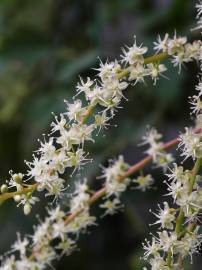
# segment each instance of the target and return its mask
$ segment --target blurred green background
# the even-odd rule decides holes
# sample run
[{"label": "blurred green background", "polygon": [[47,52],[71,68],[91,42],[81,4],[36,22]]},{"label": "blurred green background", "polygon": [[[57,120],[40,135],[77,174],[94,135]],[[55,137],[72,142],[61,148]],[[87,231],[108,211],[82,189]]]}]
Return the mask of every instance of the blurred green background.
[{"label": "blurred green background", "polygon": [[[41,138],[41,134],[47,131],[52,118],[51,112],[63,112],[65,107],[62,101],[71,97],[75,94],[75,87],[79,74],[85,77],[95,74],[92,68],[98,65],[98,55],[102,60],[119,58],[121,49],[125,44],[132,45],[134,33],[139,43],[143,43],[152,49],[153,43],[158,34],[168,33],[173,34],[175,29],[183,35],[187,35],[190,40],[199,39],[199,33],[189,31],[195,24],[194,1],[184,0],[82,0],[78,1],[74,0],[0,0],[0,174],[2,183],[8,178],[8,170],[12,169],[17,172],[25,170],[23,159],[31,160],[32,151],[38,147],[37,138]],[[146,125],[156,126],[165,136],[165,140],[175,137],[184,126],[190,124],[189,109],[187,98],[192,93],[196,80],[197,66],[194,62],[184,67],[180,77],[177,69],[173,69],[168,63],[169,70],[166,75],[169,79],[160,79],[155,88],[150,81],[146,81],[146,85],[137,85],[128,89],[125,96],[130,100],[123,103],[124,109],[120,110],[112,124],[118,124],[117,129],[113,126],[102,135],[96,138],[96,144],[89,146],[89,150],[95,161],[95,165],[89,166],[87,175],[95,187],[100,186],[95,176],[100,174],[99,163],[106,164],[108,157],[114,157],[121,153],[131,165],[143,156],[142,149],[136,146],[145,130]],[[79,242],[79,250],[69,257],[64,258],[53,266],[58,270],[89,270],[96,269],[137,270],[142,269],[143,262],[138,259],[142,254],[142,248],[141,243],[150,230],[148,224],[154,222],[154,217],[148,212],[149,208],[155,209],[165,189],[162,183],[164,179],[159,170],[154,170],[154,176],[156,180],[156,188],[146,193],[141,193],[134,190],[128,192],[122,197],[125,204],[125,211],[114,216],[99,221],[99,225],[91,229],[89,234],[82,236]],[[39,213],[43,218],[46,204],[42,199],[41,204],[33,208],[33,215],[25,217],[20,209],[16,209],[13,202],[7,202],[0,209],[1,230],[0,235],[1,242],[0,249],[1,253],[7,251],[15,238],[16,231],[31,233],[32,225],[37,222],[34,214]],[[197,257],[195,267],[186,269],[199,269],[200,261]],[[95,214],[99,214],[100,210],[95,207]],[[63,201],[68,201],[68,195]]]}]

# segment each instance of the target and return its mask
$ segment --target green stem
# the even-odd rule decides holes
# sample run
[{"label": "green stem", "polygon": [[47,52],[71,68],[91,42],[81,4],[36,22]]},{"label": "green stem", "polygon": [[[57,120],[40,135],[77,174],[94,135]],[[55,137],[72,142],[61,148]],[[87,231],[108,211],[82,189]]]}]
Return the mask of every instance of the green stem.
[{"label": "green stem", "polygon": [[162,53],[158,54],[145,58],[144,63],[145,64],[153,63],[158,62],[159,62],[168,58],[169,58],[169,55],[166,53]]},{"label": "green stem", "polygon": [[170,267],[171,267],[172,261],[172,253],[173,252],[169,251],[166,261],[167,265]]},{"label": "green stem", "polygon": [[182,209],[181,209],[177,218],[175,230],[177,236],[179,237],[180,233],[182,229],[182,227],[184,220],[184,213]]},{"label": "green stem", "polygon": [[192,170],[190,180],[189,190],[189,194],[192,192],[195,184],[196,176],[198,173],[202,164],[202,157],[201,159],[197,159],[197,160],[195,164],[193,169]]},{"label": "green stem", "polygon": [[27,186],[28,187],[24,187],[21,191],[10,192],[6,193],[0,195],[0,204],[1,204],[5,201],[9,199],[13,198],[17,195],[27,194],[28,193],[33,192],[37,189],[38,183],[35,183],[35,184]]},{"label": "green stem", "polygon": [[[169,55],[166,53],[161,53],[145,58],[144,60],[144,64],[147,64],[159,62],[168,58],[169,58]],[[122,70],[118,75],[118,79],[121,79],[128,76],[129,74],[130,73],[128,68],[124,69],[122,69]]]}]

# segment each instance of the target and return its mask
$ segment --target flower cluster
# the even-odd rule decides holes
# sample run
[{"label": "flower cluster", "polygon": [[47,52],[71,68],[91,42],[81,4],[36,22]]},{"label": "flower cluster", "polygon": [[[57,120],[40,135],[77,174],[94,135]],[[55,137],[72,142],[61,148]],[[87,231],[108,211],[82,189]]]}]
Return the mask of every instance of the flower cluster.
[{"label": "flower cluster", "polygon": [[171,63],[172,62],[174,66],[178,66],[179,68],[179,73],[181,70],[181,68],[184,63],[187,63],[193,60],[199,60],[201,56],[201,41],[196,41],[191,44],[187,42],[187,38],[185,37],[178,37],[176,33],[175,31],[174,37],[170,38],[168,34],[165,34],[165,35],[163,39],[159,36],[156,42],[154,42],[154,49],[158,52],[162,52],[172,57]]},{"label": "flower cluster", "polygon": [[168,203],[164,201],[164,208],[159,207],[158,213],[154,213],[158,220],[153,224],[159,224],[161,230],[157,234],[157,236],[153,236],[151,242],[147,240],[143,246],[145,251],[144,256],[147,261],[151,264],[153,270],[162,269],[179,269],[179,258],[183,259],[189,255],[191,256],[198,251],[198,248],[202,242],[202,236],[199,232],[199,227],[197,223],[202,207],[202,190],[200,186],[201,177],[197,173],[200,167],[195,167],[192,172],[188,170],[184,171],[183,167],[176,164],[174,166],[167,175],[170,183],[167,183],[168,187],[168,195],[172,196],[174,202],[177,206],[177,208],[170,207]]},{"label": "flower cluster", "polygon": [[[33,270],[41,270],[52,264],[52,261],[58,258],[62,255],[69,255],[76,248],[78,236],[89,227],[96,224],[96,218],[90,214],[91,193],[94,194],[87,184],[87,179],[85,179],[81,182],[76,182],[75,187],[75,191],[73,192],[69,202],[69,210],[67,211],[62,210],[59,206],[54,209],[48,209],[48,215],[43,222],[40,221],[39,225],[34,226],[34,233],[32,236],[26,237],[22,240],[19,234],[17,234],[17,240],[13,245],[11,249],[12,256],[6,257],[0,269],[3,270],[9,269],[16,270],[26,269]],[[104,178],[104,193],[103,202],[100,203],[100,208],[104,209],[104,213],[102,217],[106,215],[111,215],[122,209],[123,206],[120,200],[120,196],[126,189],[130,182],[135,182],[138,189],[145,191],[145,189],[150,187],[153,182],[151,175],[144,177],[149,180],[141,181],[131,181],[125,174],[129,168],[129,166],[124,160],[121,155],[117,160],[109,161],[110,164],[108,168],[103,168],[103,175],[99,178]],[[51,243],[57,242],[56,246]]]},{"label": "flower cluster", "polygon": [[194,129],[192,128],[185,128],[186,132],[185,133],[180,135],[179,139],[180,141],[179,146],[182,150],[181,156],[184,156],[185,158],[186,159],[190,157],[192,157],[194,160],[202,157],[202,146],[201,137],[201,133],[196,133]]},{"label": "flower cluster", "polygon": [[[22,241],[18,233],[18,239],[13,245],[11,251],[14,254],[5,259],[0,269],[27,270],[45,269],[52,264],[52,261],[58,258],[62,255],[69,255],[76,247],[76,242],[80,233],[85,232],[88,226],[96,225],[96,218],[90,215],[89,206],[89,202],[90,196],[88,192],[88,186],[85,178],[84,181],[76,184],[75,190],[70,201],[70,208],[69,213],[78,213],[71,222],[68,222],[67,215],[68,213],[63,211],[59,206],[54,209],[48,211],[48,217],[37,226],[34,227],[34,234],[30,237],[25,237]],[[54,240],[57,242],[57,246],[53,246],[52,244]]]},{"label": "flower cluster", "polygon": [[[191,158],[194,160],[195,164],[192,170],[186,170],[183,166],[179,166],[174,163],[172,168],[168,174],[167,172],[168,182],[165,181],[168,187],[168,194],[166,195],[172,196],[174,207],[170,207],[168,202],[164,202],[164,208],[159,207],[158,212],[153,214],[157,217],[157,221],[152,225],[159,225],[160,229],[155,236],[153,236],[151,241],[146,240],[146,242],[143,246],[145,251],[144,253],[144,257],[152,270],[157,270],[161,269],[165,270],[176,269],[184,269],[183,262],[185,257],[190,256],[192,262],[192,254],[197,253],[202,241],[202,236],[200,233],[200,218],[202,206],[202,196],[200,169],[202,165],[202,132],[200,122],[199,123],[198,129],[189,128],[185,128],[185,133],[179,136],[179,146],[182,156],[186,159]],[[201,50],[197,43],[193,43],[192,47],[182,45],[187,41],[182,38],[175,40],[176,49],[178,50],[177,55],[174,57],[181,66],[181,63],[186,61],[187,48],[200,58]],[[190,102],[192,112],[196,117],[200,117],[202,106],[201,108],[202,85],[200,80],[196,88],[196,94],[192,97]],[[156,49],[161,49],[169,54],[169,42],[168,35],[166,35],[164,40],[156,43]],[[197,4],[198,12],[198,16],[201,17],[201,3]],[[157,140],[162,137],[153,132],[153,137]],[[147,139],[147,143],[152,140]],[[153,153],[155,150],[149,150]],[[182,48],[184,46],[184,51]]]},{"label": "flower cluster", "polygon": [[[23,204],[25,214],[29,214],[31,210],[31,205],[37,201],[37,198],[32,196],[35,190],[41,191],[45,190],[47,195],[59,197],[68,185],[62,176],[68,168],[73,173],[91,160],[87,158],[88,154],[85,150],[85,142],[89,141],[94,142],[94,134],[109,125],[109,121],[114,115],[116,109],[120,107],[120,102],[124,96],[123,92],[130,83],[144,82],[144,78],[149,76],[155,83],[161,74],[166,71],[166,67],[159,61],[167,56],[172,56],[175,62],[180,58],[179,63],[181,67],[182,62],[188,62],[194,59],[199,59],[199,54],[201,42],[197,41],[192,44],[187,43],[186,38],[175,35],[173,39],[169,38],[167,34],[163,40],[159,38],[157,43],[155,43],[155,50],[160,51],[162,50],[164,55],[157,55],[155,60],[149,59],[147,60],[143,57],[149,48],[137,45],[136,38],[132,47],[127,47],[123,50],[122,61],[117,61],[104,63],[100,61],[100,66],[96,70],[98,71],[97,78],[93,80],[88,77],[86,80],[80,78],[80,82],[76,86],[77,95],[84,94],[86,101],[74,98],[72,102],[65,100],[66,108],[66,112],[54,116],[54,120],[51,124],[51,133],[47,136],[44,135],[44,140],[39,140],[40,146],[33,156],[33,161],[25,161],[28,167],[27,174],[15,173],[11,172],[11,179],[1,186],[1,192],[6,193],[8,189],[12,191],[14,200],[19,204]],[[145,140],[152,146],[148,152],[152,155],[156,164],[166,168],[167,164],[172,160],[172,156],[163,152],[159,141],[161,136],[152,130]],[[126,69],[122,67],[121,63],[125,63]],[[199,91],[199,96],[201,95],[201,91]]]},{"label": "flower cluster", "polygon": [[167,153],[167,152],[163,150],[163,142],[161,141],[162,137],[162,134],[158,133],[156,129],[153,128],[149,130],[148,131],[143,137],[143,141],[142,145],[149,145],[149,148],[144,152],[146,153],[151,156],[152,156],[154,164],[158,167],[162,167],[164,171],[166,170],[168,166],[174,159],[172,155],[173,154]]}]

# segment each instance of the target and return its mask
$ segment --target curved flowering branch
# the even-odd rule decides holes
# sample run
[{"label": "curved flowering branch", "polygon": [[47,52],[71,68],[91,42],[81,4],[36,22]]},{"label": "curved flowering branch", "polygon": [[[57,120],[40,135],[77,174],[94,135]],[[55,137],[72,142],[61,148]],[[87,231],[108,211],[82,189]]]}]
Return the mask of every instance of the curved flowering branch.
[{"label": "curved flowering branch", "polygon": [[[117,181],[120,182],[122,182],[127,178],[146,167],[148,164],[152,162],[153,158],[153,156],[152,155],[148,155],[143,159],[129,168],[128,170],[118,177]],[[91,205],[93,204],[106,195],[107,192],[106,187],[103,187],[92,195],[89,200],[89,204]],[[165,145],[161,148],[166,151],[175,146],[179,143],[179,139],[177,138],[176,138],[164,144]],[[67,216],[65,221],[66,223],[67,224],[73,220],[77,215],[79,215],[82,210],[83,209],[79,209],[79,210],[73,213],[72,213],[68,216]]]},{"label": "curved flowering branch", "polygon": [[[13,192],[6,192],[0,195],[0,203],[2,203],[7,200],[12,199],[14,198],[17,202],[18,200],[18,195],[28,194],[33,192],[37,190],[38,184],[39,183],[36,183],[32,185],[26,185],[22,190]],[[123,175],[119,177],[119,181],[121,181],[128,177],[132,175],[136,172],[140,170],[150,163],[153,159],[153,155],[149,155],[137,163],[131,166]],[[166,151],[171,148],[178,144],[179,139],[177,138],[168,142],[163,145],[162,149]],[[92,196],[91,201],[93,202],[100,198],[100,197],[104,196],[105,192],[105,188],[103,188],[97,192]],[[3,188],[4,188],[3,184],[2,187]]]},{"label": "curved flowering branch", "polygon": [[[11,172],[11,179],[1,186],[0,204],[8,199],[13,198],[19,204],[24,205],[24,213],[29,214],[31,210],[31,205],[37,202],[38,198],[33,196],[34,192],[45,190],[48,195],[59,196],[65,188],[65,181],[62,176],[67,168],[72,168],[73,171],[78,170],[90,160],[87,157],[88,153],[84,152],[84,143],[87,141],[94,141],[93,136],[94,131],[107,127],[109,121],[114,115],[115,109],[119,108],[119,104],[123,96],[123,92],[131,82],[135,84],[139,82],[143,82],[145,77],[151,77],[155,84],[160,74],[166,71],[166,67],[159,62],[171,56],[174,60],[177,55],[181,55],[180,63],[190,61],[199,57],[196,47],[201,45],[200,41],[189,44],[185,38],[178,37],[175,34],[174,39],[166,37],[163,41],[159,41],[154,45],[158,52],[162,46],[163,52],[157,54],[146,58],[143,55],[149,50],[145,47],[137,46],[136,39],[133,46],[123,50],[122,61],[127,67],[123,69],[118,61],[103,64],[101,61],[98,71],[99,80],[92,81],[89,77],[85,83],[82,78],[81,81],[77,86],[77,94],[84,93],[87,101],[87,106],[83,106],[80,99],[76,99],[72,103],[65,101],[67,108],[67,112],[55,117],[55,122],[51,123],[52,130],[51,135],[56,133],[57,137],[50,137],[47,142],[44,136],[44,142],[40,141],[41,147],[36,151],[37,155],[33,155],[33,162],[25,162],[28,166],[28,171],[26,175]],[[33,184],[27,184],[31,179],[36,183]],[[99,112],[98,107],[104,108]],[[8,189],[15,190],[8,193]],[[158,159],[157,163],[163,161]],[[167,155],[166,159],[171,157]],[[59,149],[56,145],[60,145]]]},{"label": "curved flowering branch", "polygon": [[[70,202],[70,209],[71,213],[67,215],[58,207],[54,210],[49,210],[49,216],[45,221],[35,228],[35,234],[31,237],[33,242],[30,246],[28,239],[21,240],[20,235],[12,247],[12,251],[18,251],[20,254],[20,260],[15,259],[13,255],[6,259],[1,269],[13,265],[14,269],[20,269],[20,267],[28,267],[22,269],[36,269],[33,267],[38,267],[38,269],[44,269],[47,264],[50,264],[53,259],[57,258],[55,251],[51,248],[50,243],[56,238],[60,237],[60,243],[56,248],[62,251],[62,253],[68,254],[72,252],[76,246],[76,239],[71,236],[77,235],[88,227],[95,224],[95,217],[89,215],[90,206],[102,198],[104,198],[105,202],[99,206],[105,209],[105,214],[113,214],[121,207],[119,198],[122,192],[124,192],[128,184],[129,184],[128,177],[141,170],[150,163],[155,157],[151,155],[149,155],[134,165],[128,168],[128,166],[121,157],[116,161],[112,163],[109,167],[104,169],[103,173],[105,180],[104,187],[97,191],[92,195],[90,196],[88,192],[88,187],[86,181],[80,183],[76,183],[76,189]],[[158,152],[166,151],[175,146],[176,146],[179,141],[177,138],[162,145]],[[139,182],[139,186],[149,187],[151,182],[151,178],[145,176],[145,183]],[[28,255],[26,250],[29,250],[29,257]],[[116,196],[112,200],[112,196]],[[138,184],[135,180],[134,183]]]},{"label": "curved flowering branch", "polygon": [[[70,214],[67,214],[58,207],[54,210],[49,210],[49,217],[46,218],[45,221],[36,227],[34,234],[31,238],[32,240],[32,244],[26,237],[23,241],[18,235],[18,239],[11,248],[13,252],[18,251],[20,255],[20,259],[18,259],[13,255],[5,260],[1,269],[2,270],[7,269],[6,267],[13,265],[13,269],[21,269],[22,265],[26,269],[34,269],[38,266],[38,269],[43,269],[58,257],[58,256],[51,244],[54,239],[59,239],[59,243],[56,249],[60,250],[62,254],[69,254],[76,248],[76,240],[79,233],[86,230],[90,226],[95,225],[96,218],[90,215],[90,206],[102,198],[106,201],[99,206],[105,209],[105,215],[114,213],[121,208],[119,197],[125,191],[127,186],[131,182],[137,183],[137,181],[129,181],[128,177],[141,170],[156,158],[160,154],[161,154],[180,143],[180,139],[177,138],[164,144],[158,142],[159,146],[158,150],[155,145],[156,152],[147,156],[136,164],[129,168],[125,163],[121,157],[116,161],[111,164],[108,168],[104,168],[103,173],[105,180],[104,187],[97,191],[91,196],[88,192],[88,187],[86,181],[80,183],[76,183],[76,188],[72,198],[70,201]],[[146,183],[139,182],[139,185],[149,186],[152,179],[145,176]],[[149,141],[155,134],[155,138],[159,138],[160,135],[153,130],[148,139]],[[176,224],[176,228],[183,220],[179,218]],[[171,255],[168,254],[167,264],[172,258],[172,252]],[[194,133],[200,134],[202,129],[197,129]],[[199,172],[195,169],[192,178]]]},{"label": "curved flowering branch", "polygon": [[[18,199],[18,195],[28,194],[34,192],[37,188],[38,184],[36,183],[32,185],[28,185],[25,187],[20,191],[10,192],[1,194],[0,197],[0,203],[2,203],[7,200],[10,199],[14,198],[16,200]],[[148,156],[143,159],[129,168],[120,178],[119,176],[119,181],[121,181],[127,177],[131,176],[132,175],[143,168],[152,161],[153,157],[151,156],[152,155]],[[97,192],[92,196],[91,201],[93,202],[100,198],[100,197],[104,196],[105,192],[105,187]],[[172,147],[176,145],[178,141],[178,139],[174,139],[165,144],[162,149],[167,150]]]}]

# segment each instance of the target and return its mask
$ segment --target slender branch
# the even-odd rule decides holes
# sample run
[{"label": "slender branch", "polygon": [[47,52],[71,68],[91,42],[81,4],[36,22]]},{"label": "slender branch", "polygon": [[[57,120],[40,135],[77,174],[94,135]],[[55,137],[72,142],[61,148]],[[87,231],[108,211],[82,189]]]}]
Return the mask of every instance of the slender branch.
[{"label": "slender branch", "polygon": [[[151,56],[148,57],[144,59],[144,64],[146,64],[158,62],[167,59],[165,58],[169,58],[169,55],[166,53],[161,53]],[[128,68],[124,69],[122,69],[118,76],[118,79],[121,79],[128,76],[129,74],[130,73]]]},{"label": "slender branch", "polygon": [[[153,159],[151,155],[149,155],[143,159],[129,168],[124,174],[120,176],[117,180],[118,181],[122,182],[126,178],[141,170],[142,169],[150,163],[151,163]],[[100,189],[92,195],[89,201],[90,206],[106,195],[106,188],[104,187]],[[178,144],[179,140],[180,139],[176,138],[168,142],[163,145],[162,150],[168,150]],[[77,216],[82,212],[82,209],[79,210],[68,215],[65,220],[66,224],[68,224]]]},{"label": "slender branch", "polygon": [[[119,177],[118,181],[122,181],[136,172],[140,170],[150,163],[152,162],[152,156],[146,156],[146,157],[137,163],[131,166],[123,175]],[[5,193],[0,195],[0,204],[4,203],[6,200],[11,199],[15,196],[18,195],[27,194],[27,193],[36,191],[38,186],[38,183],[34,183],[33,185],[29,185],[25,187],[20,191],[10,192]],[[98,200],[105,195],[107,189],[103,188],[98,191],[94,193],[90,199],[89,204],[93,204],[94,203]],[[163,145],[162,150],[168,150],[178,144],[179,140],[179,138],[172,139],[174,140],[169,141]],[[199,133],[202,132],[202,128],[195,129],[195,133]],[[85,117],[86,117],[88,113],[88,118],[92,112],[93,108],[91,108],[87,113]],[[74,218],[75,213],[69,215],[71,216],[72,215]],[[71,220],[73,219],[69,217]]]},{"label": "slender branch", "polygon": [[[147,165],[152,162],[153,159],[151,155],[148,155],[143,159],[129,168],[123,175],[119,177],[118,181],[124,181],[124,179],[130,176],[144,168]],[[100,189],[92,195],[89,201],[90,206],[91,205],[98,201],[100,199],[105,196],[106,192],[106,188],[104,187]],[[166,151],[175,146],[179,143],[179,138],[175,138],[175,139],[169,141],[163,145],[162,150],[164,150]],[[68,215],[65,220],[66,224],[68,224],[77,216],[82,212],[82,209],[79,210],[74,212]],[[195,133],[199,133],[202,132],[202,128],[199,128],[195,130]]]},{"label": "slender branch", "polygon": [[13,198],[17,195],[27,194],[28,193],[33,192],[37,189],[38,183],[36,183],[32,185],[28,185],[25,187],[23,187],[21,191],[9,192],[5,193],[0,195],[0,204],[1,204],[5,201],[9,199]]},{"label": "slender branch", "polygon": [[[0,195],[0,204],[1,204],[7,200],[12,198],[17,195],[19,195],[26,194],[30,192],[34,192],[37,189],[38,183],[34,183],[34,184],[29,185],[26,187],[22,187],[22,189],[21,191],[9,192],[4,193]],[[166,53],[161,53],[151,56],[148,57],[144,59],[144,63],[147,64],[157,62],[165,59],[169,57],[170,56]],[[85,124],[88,120],[91,115],[92,115],[95,108],[95,106],[91,105],[88,109],[86,113],[83,118],[82,123]],[[121,79],[129,75],[129,73],[128,69],[122,69],[122,70],[118,75],[118,79]],[[136,171],[136,167],[137,165],[140,166],[141,168],[141,164],[138,164],[131,167],[129,171],[127,173],[129,174],[123,177],[126,177],[133,173],[133,171]],[[151,161],[151,157],[147,157],[146,160],[142,160],[144,166]],[[97,200],[95,195],[95,199],[93,196],[92,200],[93,202]],[[170,142],[171,144],[173,143],[171,142]],[[105,191],[102,192],[105,193]],[[101,194],[103,193],[101,192],[100,192]]]}]

